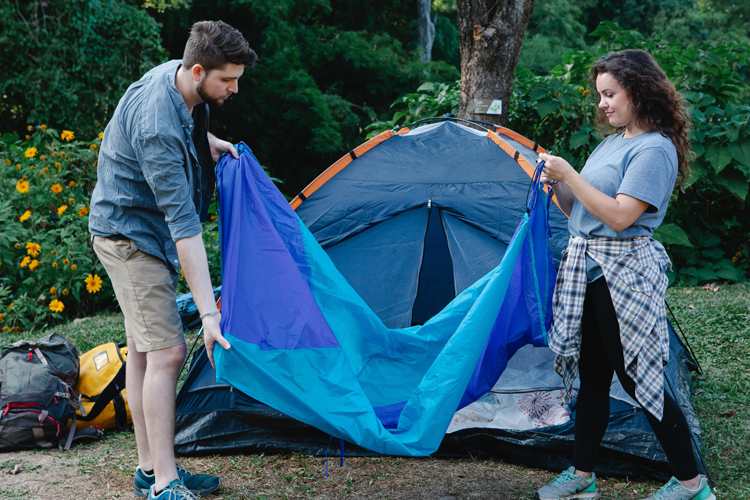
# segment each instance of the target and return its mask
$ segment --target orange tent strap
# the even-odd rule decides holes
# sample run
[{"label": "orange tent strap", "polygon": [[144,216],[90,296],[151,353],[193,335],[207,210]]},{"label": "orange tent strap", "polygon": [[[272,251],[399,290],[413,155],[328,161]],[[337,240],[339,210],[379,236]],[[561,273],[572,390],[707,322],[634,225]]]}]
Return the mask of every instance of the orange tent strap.
[{"label": "orange tent strap", "polygon": [[352,154],[353,152],[355,157],[359,157],[381,143],[389,139],[395,135],[392,130],[388,130],[381,133],[357,147],[349,153],[343,156],[320,174],[309,184],[301,191],[302,197],[298,195],[293,198],[290,205],[294,211],[300,206],[304,199],[308,198],[319,189],[327,182],[350,164],[353,159]]},{"label": "orange tent strap", "polygon": [[[512,158],[513,158],[530,178],[533,179],[535,168],[529,161],[514,148],[500,137],[497,133],[488,130],[488,137]],[[562,210],[559,204],[557,197],[553,194],[552,201]],[[550,188],[548,185],[544,187],[545,192],[548,192]]]},{"label": "orange tent strap", "polygon": [[[529,139],[519,133],[505,127],[499,126],[495,128],[497,133],[508,137],[521,144],[528,148],[533,150],[535,143]],[[536,152],[546,153],[546,150],[537,144]]]}]

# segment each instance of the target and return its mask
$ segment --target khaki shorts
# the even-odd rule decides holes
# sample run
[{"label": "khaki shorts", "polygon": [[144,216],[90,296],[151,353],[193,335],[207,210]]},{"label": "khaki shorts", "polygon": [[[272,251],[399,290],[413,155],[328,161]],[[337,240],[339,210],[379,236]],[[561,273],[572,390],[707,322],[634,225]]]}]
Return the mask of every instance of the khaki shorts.
[{"label": "khaki shorts", "polygon": [[113,239],[95,236],[93,240],[93,248],[111,280],[117,300],[124,316],[126,333],[129,345],[134,345],[138,352],[147,352],[168,348],[185,343],[182,327],[176,304],[176,280],[164,262],[137,249],[134,243],[127,239]]}]

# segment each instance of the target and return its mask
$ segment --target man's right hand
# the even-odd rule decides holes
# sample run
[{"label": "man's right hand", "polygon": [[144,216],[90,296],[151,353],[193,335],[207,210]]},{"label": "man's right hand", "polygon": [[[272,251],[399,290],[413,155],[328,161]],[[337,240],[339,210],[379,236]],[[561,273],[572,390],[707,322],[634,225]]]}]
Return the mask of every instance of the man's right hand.
[{"label": "man's right hand", "polygon": [[224,349],[230,349],[231,346],[221,333],[219,315],[214,316],[206,316],[203,320],[203,336],[207,354],[210,363],[213,368],[215,367],[213,352],[214,344],[218,342]]}]

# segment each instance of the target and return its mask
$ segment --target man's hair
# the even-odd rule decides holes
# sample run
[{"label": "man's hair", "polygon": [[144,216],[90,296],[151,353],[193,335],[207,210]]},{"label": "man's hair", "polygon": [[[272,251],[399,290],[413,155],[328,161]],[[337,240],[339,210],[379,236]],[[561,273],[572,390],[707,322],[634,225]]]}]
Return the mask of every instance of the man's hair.
[{"label": "man's hair", "polygon": [[183,54],[182,63],[184,67],[190,68],[196,64],[200,64],[207,71],[219,68],[228,63],[243,65],[249,68],[253,67],[257,59],[257,55],[251,48],[241,32],[223,21],[200,21],[193,24]]}]

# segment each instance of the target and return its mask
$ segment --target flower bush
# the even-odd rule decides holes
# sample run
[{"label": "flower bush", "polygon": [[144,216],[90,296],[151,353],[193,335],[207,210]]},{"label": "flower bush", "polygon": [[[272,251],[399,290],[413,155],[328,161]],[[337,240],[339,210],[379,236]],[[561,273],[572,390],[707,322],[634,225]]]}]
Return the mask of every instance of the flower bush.
[{"label": "flower bush", "polygon": [[14,332],[40,329],[62,319],[86,315],[102,307],[115,305],[113,292],[105,273],[89,244],[87,224],[89,199],[96,177],[96,159],[102,135],[91,141],[77,140],[74,130],[55,130],[40,124],[28,126],[24,140],[19,140],[14,134],[0,137],[0,286],[0,332]]}]

